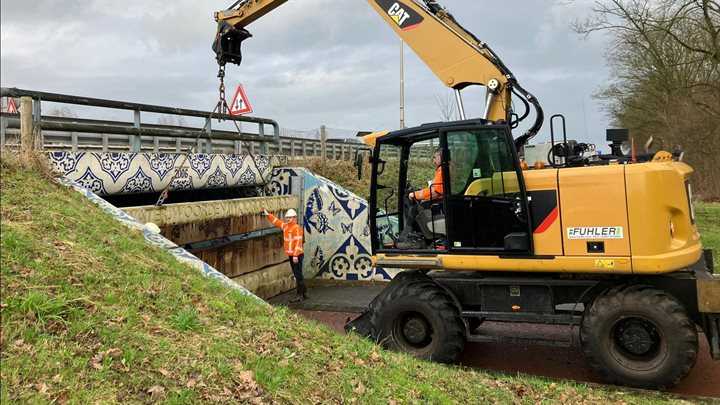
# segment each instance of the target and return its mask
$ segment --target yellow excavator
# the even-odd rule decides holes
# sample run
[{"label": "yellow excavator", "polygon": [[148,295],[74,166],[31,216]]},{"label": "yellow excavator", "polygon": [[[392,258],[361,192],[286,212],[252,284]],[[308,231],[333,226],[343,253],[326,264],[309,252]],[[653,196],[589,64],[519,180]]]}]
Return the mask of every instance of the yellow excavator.
[{"label": "yellow excavator", "polygon": [[[518,151],[539,131],[545,116],[536,98],[520,86],[516,78],[489,47],[461,26],[448,10],[433,0],[366,0],[380,16],[455,94],[461,121],[432,123],[395,131],[371,134],[364,137],[371,149],[372,179],[368,213],[374,266],[403,269],[370,304],[368,310],[345,328],[375,339],[386,347],[433,361],[453,363],[468,341],[482,341],[474,332],[484,320],[511,322],[579,325],[581,343],[590,364],[611,383],[651,389],[666,389],[681,381],[692,370],[698,354],[698,329],[705,333],[713,360],[720,360],[720,278],[712,273],[712,253],[702,248],[693,213],[690,179],[692,168],[663,152],[640,163],[626,156],[611,156],[595,162],[583,157],[584,145],[568,143],[563,129],[563,141],[551,144],[548,167],[525,168]],[[214,14],[219,27],[213,46],[219,66],[241,63],[241,42],[251,36],[246,27],[286,1],[282,0],[245,0]],[[426,159],[437,152],[443,176],[435,197],[414,211],[408,196],[437,170]],[[468,86],[484,86],[487,93],[482,117],[465,118],[461,93]],[[532,105],[536,119],[525,133],[513,138],[512,130],[528,116]],[[414,244],[397,242],[409,223],[414,224]],[[514,94],[524,107],[522,114],[513,112],[511,99]],[[608,139],[615,141],[625,136],[622,131],[608,130]],[[551,125],[565,117],[552,116]],[[419,213],[416,218],[407,218],[410,211]]]}]

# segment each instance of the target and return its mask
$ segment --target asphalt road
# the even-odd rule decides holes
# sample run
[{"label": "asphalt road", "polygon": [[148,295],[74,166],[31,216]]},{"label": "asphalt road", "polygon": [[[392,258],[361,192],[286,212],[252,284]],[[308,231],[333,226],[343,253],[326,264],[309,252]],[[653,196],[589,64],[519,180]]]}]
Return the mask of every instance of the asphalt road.
[{"label": "asphalt road", "polygon": [[[472,343],[466,344],[465,352],[459,360],[460,364],[470,367],[512,374],[522,373],[553,378],[565,379],[602,384],[606,383],[588,364],[579,346],[563,347],[523,343],[493,342]],[[720,399],[720,361],[713,361],[710,356],[707,342],[704,335],[699,335],[700,349],[696,365],[686,379],[668,391],[672,393],[716,398]],[[487,322],[478,329],[479,333],[489,336],[514,338],[520,336],[527,338],[547,341],[570,342],[571,336],[577,340],[577,329],[571,331],[569,327],[564,325],[548,325],[510,324],[494,322]],[[328,325],[332,329],[342,333],[347,317],[353,319],[359,314],[350,312],[336,312],[293,309],[306,317]]]}]

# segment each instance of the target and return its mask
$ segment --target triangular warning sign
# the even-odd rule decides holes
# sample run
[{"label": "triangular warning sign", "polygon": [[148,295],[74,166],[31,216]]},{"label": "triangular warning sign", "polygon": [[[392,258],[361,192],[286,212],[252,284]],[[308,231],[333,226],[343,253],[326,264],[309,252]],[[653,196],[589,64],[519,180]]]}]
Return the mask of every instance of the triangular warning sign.
[{"label": "triangular warning sign", "polygon": [[12,97],[8,97],[8,103],[6,112],[9,113],[19,114],[18,113],[18,109]]},{"label": "triangular warning sign", "polygon": [[252,108],[249,103],[246,95],[241,84],[239,84],[236,92],[230,107],[229,113],[232,115],[237,115],[246,114],[252,112]]}]

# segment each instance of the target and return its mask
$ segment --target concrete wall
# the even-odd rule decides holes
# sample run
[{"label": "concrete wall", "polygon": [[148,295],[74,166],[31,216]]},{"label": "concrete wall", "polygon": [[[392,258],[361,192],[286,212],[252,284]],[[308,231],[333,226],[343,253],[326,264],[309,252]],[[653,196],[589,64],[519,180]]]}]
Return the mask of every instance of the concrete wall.
[{"label": "concrete wall", "polygon": [[200,259],[261,298],[269,298],[294,288],[295,284],[287,258],[284,253],[282,231],[271,224],[261,213],[262,209],[266,209],[279,217],[289,208],[299,209],[299,197],[292,195],[264,197],[188,203],[169,204],[158,207],[153,206],[130,207],[122,209],[129,215],[144,223],[153,222],[161,228],[161,234],[191,252]]},{"label": "concrete wall", "polygon": [[299,216],[305,233],[305,250],[304,275],[308,278],[317,278],[347,280],[390,280],[399,270],[372,267],[367,201],[357,196],[331,181],[302,168],[281,168],[274,171],[270,189],[274,195],[288,195],[293,194],[301,196]]}]

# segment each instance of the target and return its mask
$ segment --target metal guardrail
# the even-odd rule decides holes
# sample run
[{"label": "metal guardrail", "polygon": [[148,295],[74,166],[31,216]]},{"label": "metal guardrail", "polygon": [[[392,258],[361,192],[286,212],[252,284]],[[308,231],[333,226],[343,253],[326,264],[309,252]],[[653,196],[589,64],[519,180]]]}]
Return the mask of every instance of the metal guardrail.
[{"label": "metal guardrail", "polygon": [[[161,137],[175,139],[195,139],[201,130],[200,139],[242,141],[252,140],[260,143],[261,152],[268,141],[279,142],[279,126],[275,120],[263,118],[241,116],[237,117],[216,112],[212,114],[213,119],[234,120],[258,124],[257,134],[239,134],[235,132],[212,130],[210,119],[204,128],[179,127],[145,124],[141,123],[141,112],[205,118],[211,116],[210,111],[204,111],[85,97],[4,87],[0,91],[0,97],[31,97],[33,101],[32,113],[34,126],[40,129],[40,145],[45,149],[44,131],[64,131],[69,133],[71,139],[74,133],[97,134],[98,140],[109,147],[109,135],[124,135],[128,141],[127,145],[130,152],[140,152],[143,145],[143,137],[150,138],[153,144],[157,143],[153,138]],[[42,101],[126,110],[134,111],[134,123],[125,122],[93,120],[42,116],[41,105]],[[5,145],[6,135],[12,134],[14,129],[20,129],[20,119],[18,115],[3,113],[0,128],[2,132],[2,145]],[[265,135],[265,125],[271,125],[273,129],[272,139]],[[212,153],[212,142],[206,142],[205,152]]]},{"label": "metal guardrail", "polygon": [[[109,152],[181,152],[190,147],[201,130],[196,152],[203,151],[207,153],[240,153],[244,144],[250,153],[285,154],[291,157],[321,157],[323,152],[321,140],[287,137],[281,137],[277,122],[270,119],[243,116],[237,117],[215,113],[211,117],[258,124],[257,133],[245,132],[241,135],[236,132],[212,129],[209,122],[206,128],[141,123],[141,112],[166,114],[179,116],[208,118],[210,112],[77,96],[3,87],[0,91],[0,97],[31,97],[33,101],[33,123],[40,131],[40,146],[46,150],[69,151],[81,150]],[[41,101],[128,110],[134,111],[134,122],[48,116],[42,116]],[[20,143],[20,115],[2,112],[0,116],[0,147]],[[328,159],[351,159],[356,151],[364,144],[330,139],[325,142],[325,154]],[[265,125],[271,125],[273,129],[272,138],[265,134]]]}]

